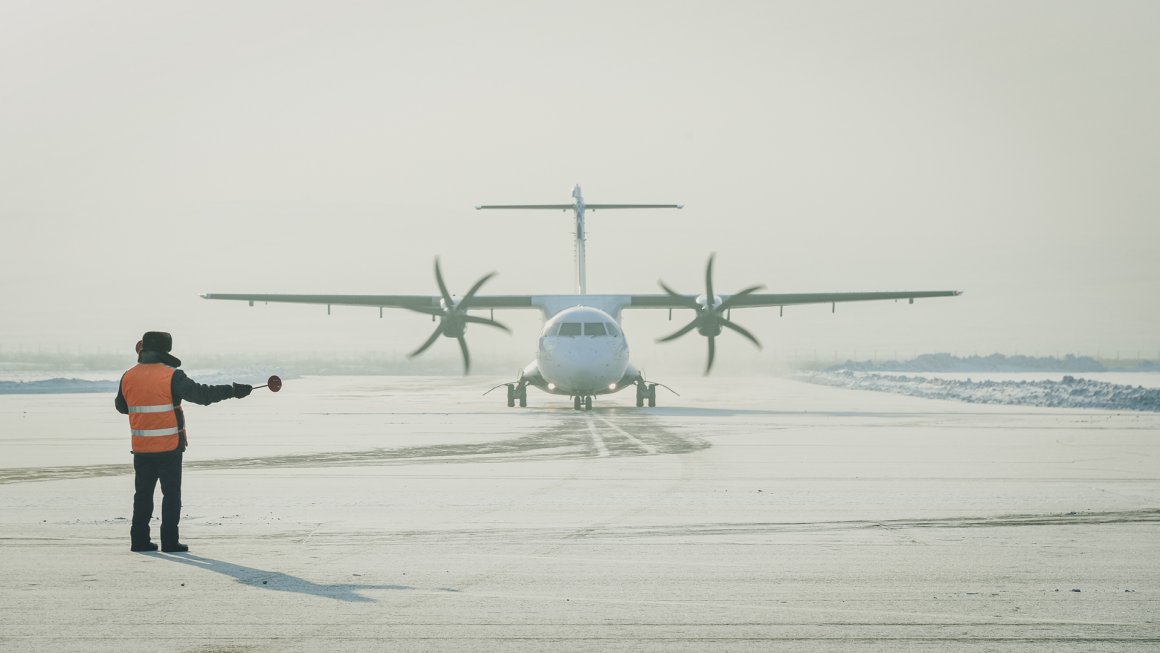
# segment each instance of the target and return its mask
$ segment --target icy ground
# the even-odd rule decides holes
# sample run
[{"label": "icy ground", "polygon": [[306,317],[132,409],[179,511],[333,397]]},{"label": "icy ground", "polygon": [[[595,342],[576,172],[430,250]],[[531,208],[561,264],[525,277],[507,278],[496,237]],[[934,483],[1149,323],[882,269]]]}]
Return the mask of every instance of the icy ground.
[{"label": "icy ground", "polygon": [[1059,380],[980,380],[898,375],[850,370],[831,370],[802,375],[804,379],[819,384],[855,389],[897,393],[917,397],[987,404],[999,404],[1067,408],[1091,408],[1111,410],[1160,411],[1160,388],[1118,384],[1065,375]]},{"label": "icy ground", "polygon": [[112,410],[112,394],[0,395],[0,650],[69,652],[240,651],[768,651],[1156,651],[1160,638],[1160,413],[966,404],[766,378],[720,376],[673,381],[682,396],[663,395],[656,409],[636,409],[629,394],[599,399],[591,412],[574,412],[567,400],[533,393],[528,409],[507,409],[480,378],[310,377],[289,381],[281,392],[186,409],[192,446],[186,454],[182,532],[189,554],[137,554],[127,551],[132,482],[126,419]]}]

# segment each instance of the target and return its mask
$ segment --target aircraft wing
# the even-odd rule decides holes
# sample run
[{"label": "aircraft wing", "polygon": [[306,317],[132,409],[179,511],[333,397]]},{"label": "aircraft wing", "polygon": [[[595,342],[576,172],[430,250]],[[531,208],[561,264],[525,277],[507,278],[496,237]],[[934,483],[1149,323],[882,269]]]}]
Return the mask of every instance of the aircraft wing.
[{"label": "aircraft wing", "polygon": [[[623,308],[693,308],[696,304],[696,295],[641,294],[624,296],[582,295],[537,296],[529,295],[477,295],[470,300],[471,310],[506,309],[540,309],[550,315],[565,307],[582,303],[598,306],[608,311],[617,312]],[[404,309],[427,314],[438,315],[442,313],[440,295],[366,295],[242,294],[206,293],[201,295],[203,299],[246,301],[252,305],[256,302],[267,303],[271,302],[326,305],[360,306]],[[859,292],[829,293],[753,293],[739,297],[729,302],[731,308],[765,307],[862,301],[917,299],[960,295],[962,291],[941,290],[935,291]],[[732,295],[720,295],[723,301],[731,299]]]},{"label": "aircraft wing", "polygon": [[[818,304],[859,301],[892,300],[906,299],[912,303],[914,299],[953,296],[961,295],[961,291],[947,290],[932,291],[860,292],[822,293],[751,293],[730,302],[730,308],[786,306],[805,304]],[[695,306],[696,295],[675,296],[666,294],[650,294],[648,295],[631,295],[631,302],[624,308],[690,308]],[[719,295],[723,301],[729,300],[731,295]]]},{"label": "aircraft wing", "polygon": [[[205,293],[200,296],[205,299],[247,301],[252,305],[256,302],[272,302],[327,305],[364,306],[386,308],[400,308],[427,314],[438,315],[443,312],[440,295],[328,295],[270,294],[239,294]],[[495,295],[491,296],[476,296],[471,299],[471,309],[491,309],[534,308],[531,296],[523,295]]]}]

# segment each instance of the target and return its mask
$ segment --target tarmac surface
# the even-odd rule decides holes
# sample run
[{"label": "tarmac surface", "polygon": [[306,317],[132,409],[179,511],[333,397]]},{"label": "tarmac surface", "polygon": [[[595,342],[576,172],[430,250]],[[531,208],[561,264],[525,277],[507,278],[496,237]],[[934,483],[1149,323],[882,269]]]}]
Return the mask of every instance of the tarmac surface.
[{"label": "tarmac surface", "polygon": [[677,380],[681,398],[661,393],[657,409],[635,409],[631,393],[599,398],[592,412],[573,411],[568,400],[532,392],[529,409],[509,409],[476,378],[320,377],[288,380],[282,392],[187,409],[192,447],[186,452],[182,532],[189,554],[132,553],[127,549],[133,482],[126,423],[107,395],[0,395],[0,651],[634,650],[1155,651],[1160,643],[1160,414],[974,405],[812,385],[787,379],[718,377]]}]

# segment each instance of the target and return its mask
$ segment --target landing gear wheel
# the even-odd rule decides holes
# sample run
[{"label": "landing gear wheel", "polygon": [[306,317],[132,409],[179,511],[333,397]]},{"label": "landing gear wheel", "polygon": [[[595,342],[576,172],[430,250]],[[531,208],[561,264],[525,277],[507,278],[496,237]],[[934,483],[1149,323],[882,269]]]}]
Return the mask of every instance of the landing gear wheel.
[{"label": "landing gear wheel", "polygon": [[522,385],[517,392],[519,405],[521,408],[525,408],[527,405],[527,385]]},{"label": "landing gear wheel", "polygon": [[507,407],[514,407],[516,394],[514,386],[511,384],[506,384]]},{"label": "landing gear wheel", "polygon": [[574,409],[577,410],[581,410],[582,400],[583,399],[579,396],[575,396],[574,399]]},{"label": "landing gear wheel", "polygon": [[635,393],[636,407],[642,407],[644,404],[645,395],[644,393],[642,384],[637,383],[635,387]]},{"label": "landing gear wheel", "polygon": [[655,407],[656,403],[656,384],[649,384],[647,391],[647,401],[649,407]]},{"label": "landing gear wheel", "polygon": [[593,400],[592,396],[586,396],[584,399],[584,410],[592,410],[592,404]]}]

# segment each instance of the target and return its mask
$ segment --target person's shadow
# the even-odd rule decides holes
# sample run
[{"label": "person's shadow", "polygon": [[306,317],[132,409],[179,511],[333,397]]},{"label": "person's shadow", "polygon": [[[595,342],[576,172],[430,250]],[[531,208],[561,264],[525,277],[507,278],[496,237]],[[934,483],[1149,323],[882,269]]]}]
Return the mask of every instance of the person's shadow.
[{"label": "person's shadow", "polygon": [[[234,564],[186,553],[163,554],[157,553],[151,556],[184,564],[229,576],[242,584],[271,590],[306,594],[348,602],[374,602],[374,600],[359,593],[368,590],[415,590],[413,586],[392,584],[320,584],[288,574]],[[442,591],[456,591],[449,588]]]}]

